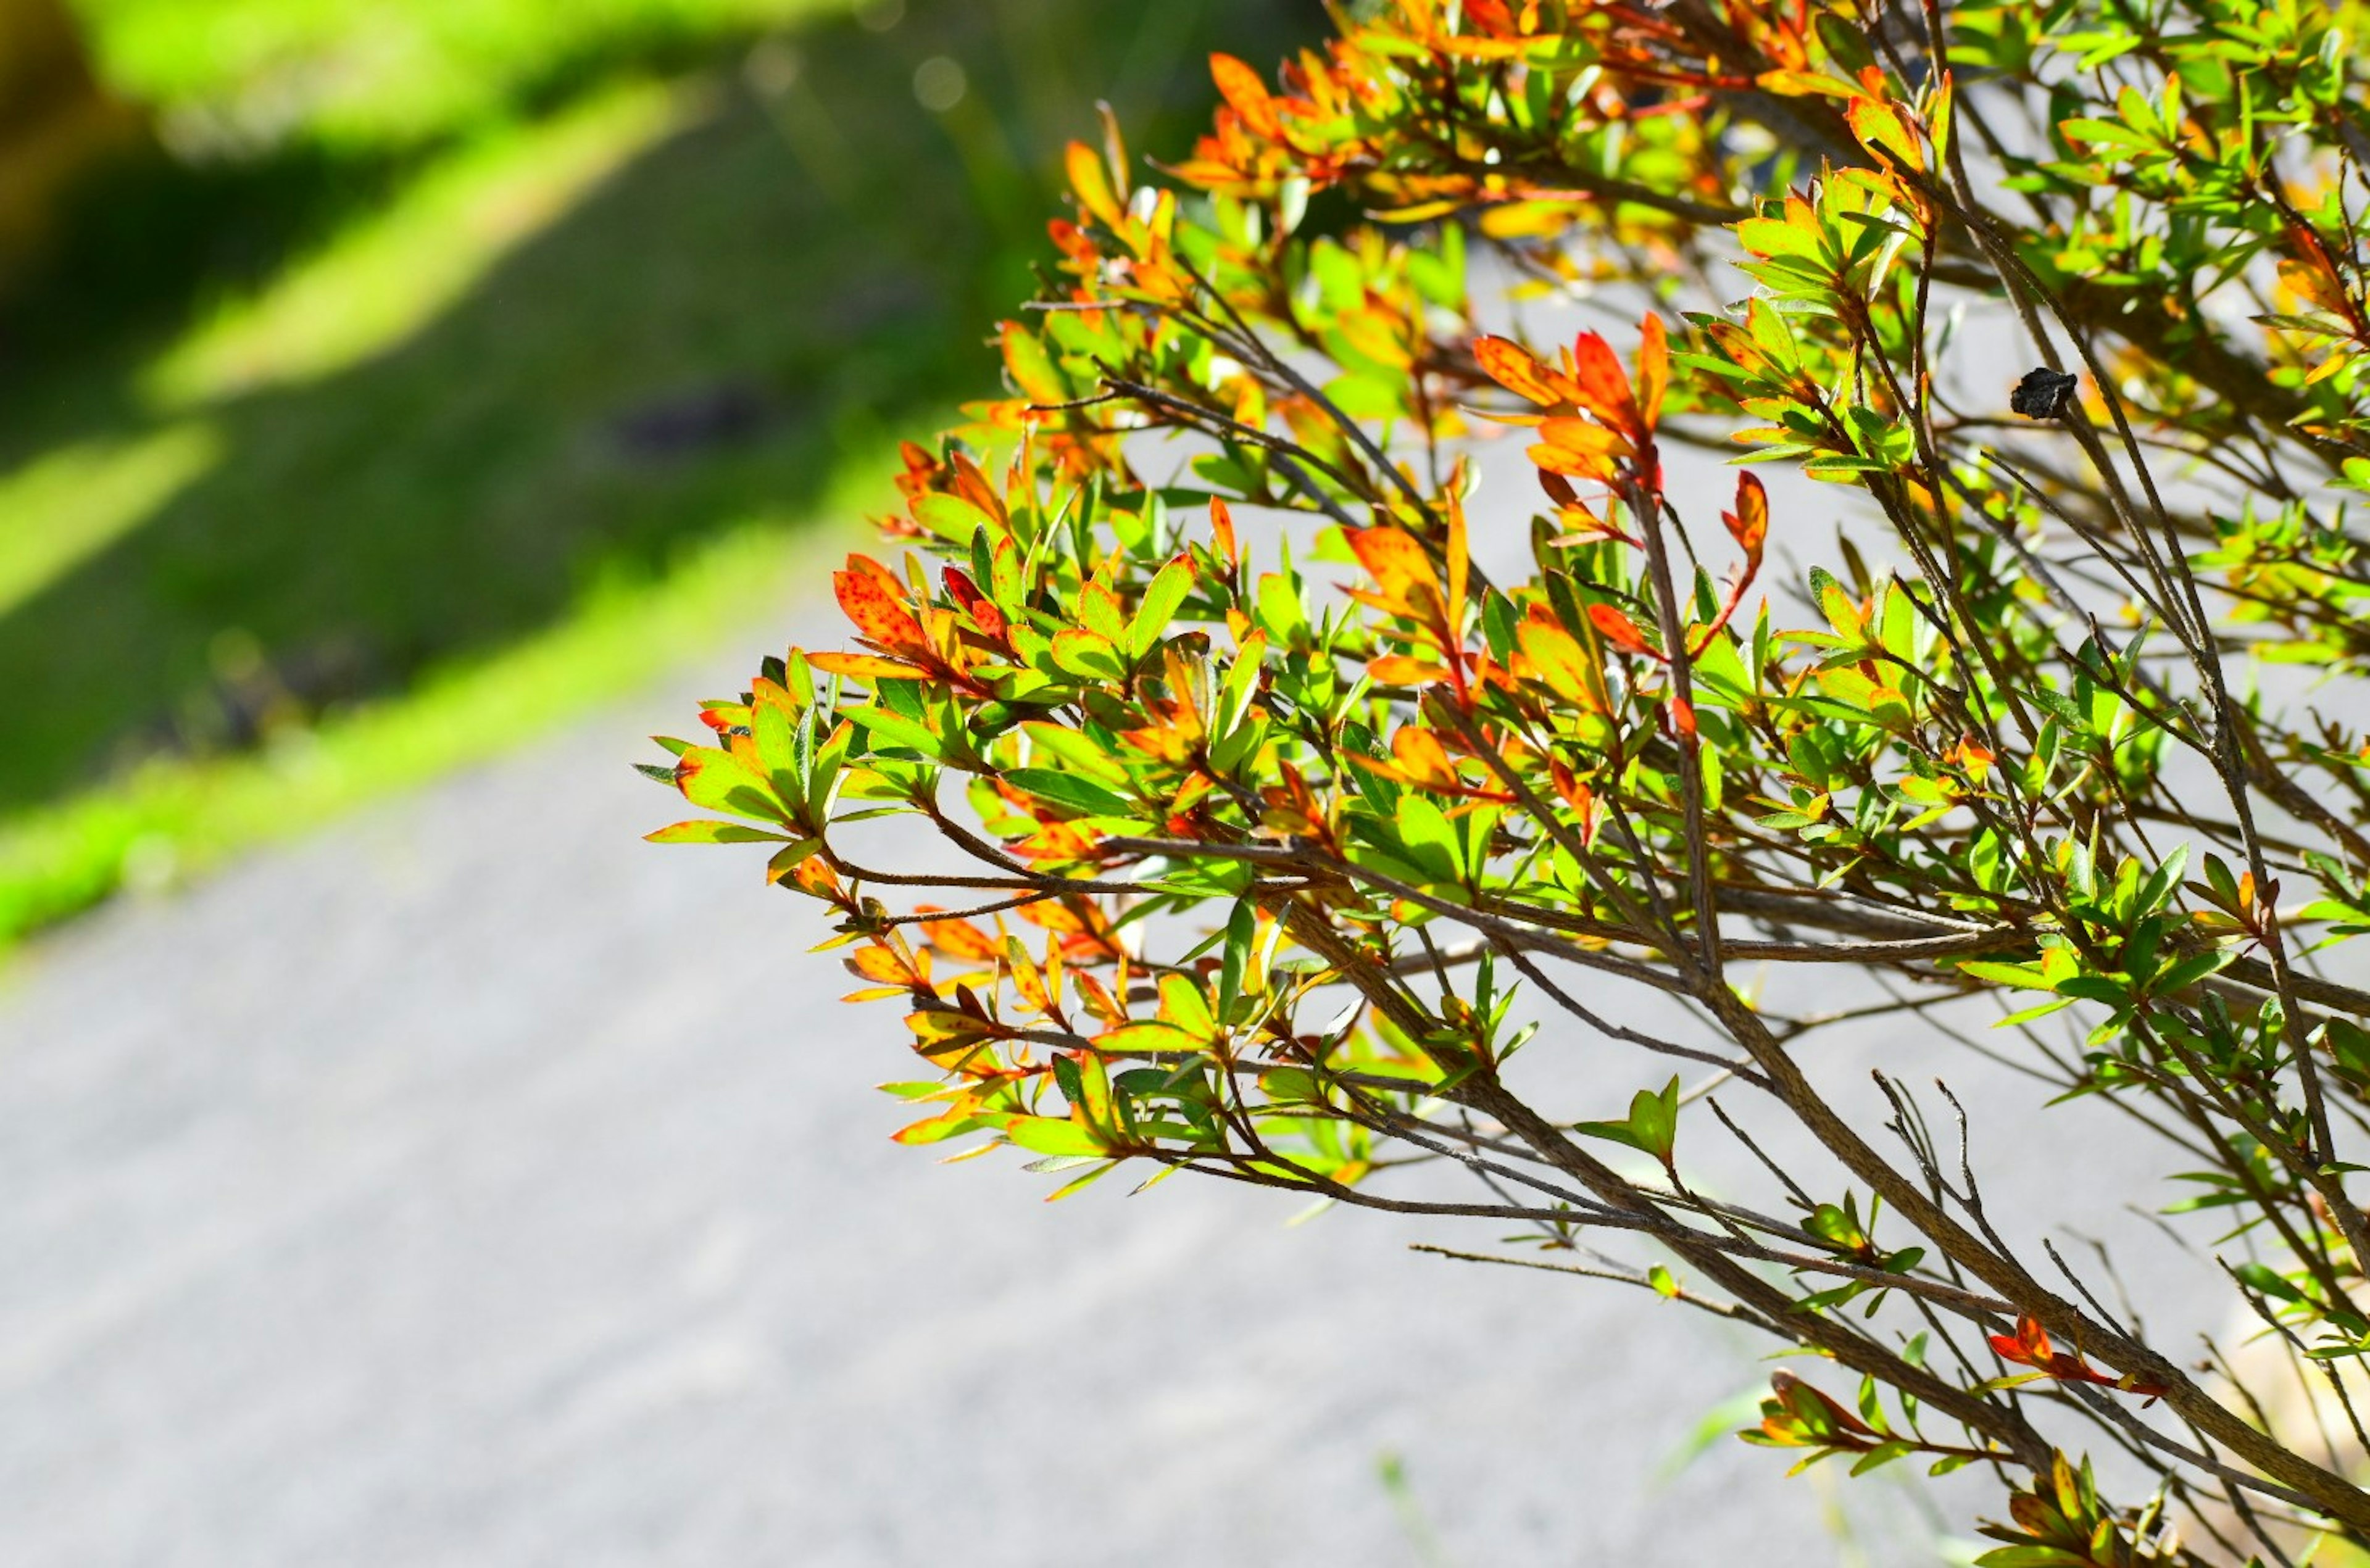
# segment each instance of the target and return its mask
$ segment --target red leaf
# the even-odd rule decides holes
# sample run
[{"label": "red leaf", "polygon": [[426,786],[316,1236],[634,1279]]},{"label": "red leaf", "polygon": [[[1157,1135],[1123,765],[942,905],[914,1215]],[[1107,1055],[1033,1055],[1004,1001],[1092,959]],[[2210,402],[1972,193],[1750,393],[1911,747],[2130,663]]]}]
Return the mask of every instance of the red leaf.
[{"label": "red leaf", "polygon": [[1609,604],[1599,603],[1589,606],[1589,618],[1599,633],[1616,647],[1630,653],[1651,656],[1653,651],[1647,640],[1630,617]]},{"label": "red leaf", "polygon": [[1580,395],[1578,401],[1610,427],[1633,434],[1642,433],[1637,405],[1632,395],[1628,377],[1607,341],[1596,332],[1583,332],[1575,341],[1572,351]]},{"label": "red leaf", "polygon": [[1005,634],[1007,623],[1000,610],[986,598],[964,572],[949,565],[942,569],[942,578],[949,593],[960,602],[982,633],[992,638],[1001,639]]}]

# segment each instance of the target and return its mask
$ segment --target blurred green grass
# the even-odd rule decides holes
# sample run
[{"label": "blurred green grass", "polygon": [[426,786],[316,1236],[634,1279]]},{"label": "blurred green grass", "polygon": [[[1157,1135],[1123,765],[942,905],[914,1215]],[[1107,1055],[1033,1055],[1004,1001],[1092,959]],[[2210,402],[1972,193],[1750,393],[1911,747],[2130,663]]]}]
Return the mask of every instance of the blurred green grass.
[{"label": "blurred green grass", "polygon": [[[109,80],[155,107],[167,154],[97,183],[48,280],[0,319],[17,370],[0,388],[0,944],[135,883],[188,871],[538,731],[749,628],[806,570],[801,529],[885,503],[886,452],[995,381],[984,329],[1029,285],[1063,138],[1092,132],[1092,97],[1107,90],[1144,150],[1179,146],[1206,107],[1205,48],[1273,52],[1317,8],[1244,0],[1119,7],[1091,0],[880,0],[857,13],[832,0],[83,0]],[[915,73],[927,60],[957,62],[966,91],[939,113],[915,103]]]}]

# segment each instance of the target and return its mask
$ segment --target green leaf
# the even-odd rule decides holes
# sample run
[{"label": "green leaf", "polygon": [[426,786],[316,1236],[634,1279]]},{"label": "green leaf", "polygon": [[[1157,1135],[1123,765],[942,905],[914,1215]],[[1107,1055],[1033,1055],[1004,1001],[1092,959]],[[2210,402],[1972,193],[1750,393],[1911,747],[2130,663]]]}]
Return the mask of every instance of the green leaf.
[{"label": "green leaf", "polygon": [[675,769],[675,782],[687,800],[696,806],[738,816],[777,822],[785,819],[784,808],[762,778],[726,751],[694,746],[684,752]]},{"label": "green leaf", "polygon": [[1054,664],[1065,672],[1088,680],[1118,681],[1127,673],[1117,645],[1109,638],[1090,630],[1075,627],[1057,632],[1053,639],[1052,655]]},{"label": "green leaf", "polygon": [[1651,1155],[1666,1166],[1672,1163],[1681,1082],[1675,1074],[1662,1092],[1639,1090],[1633,1097],[1628,1118],[1623,1122],[1585,1122],[1575,1125],[1574,1132],[1621,1143]]},{"label": "green leaf", "polygon": [[917,498],[910,507],[915,520],[936,535],[953,544],[967,545],[980,529],[995,530],[992,518],[974,504],[952,494],[928,493]]},{"label": "green leaf", "polygon": [[1163,567],[1147,585],[1127,628],[1124,645],[1131,658],[1140,660],[1152,651],[1191,589],[1196,572],[1185,556],[1179,555]]},{"label": "green leaf", "polygon": [[1004,783],[1030,795],[1094,816],[1130,817],[1142,815],[1145,809],[1099,784],[1069,773],[1036,768],[1010,769],[998,775]]},{"label": "green leaf", "polygon": [[875,743],[909,748],[931,759],[940,759],[944,752],[939,737],[926,726],[915,719],[878,704],[869,704],[847,709],[844,716],[864,728],[872,736]]},{"label": "green leaf", "polygon": [[1091,1129],[1065,1118],[1015,1116],[1002,1128],[1005,1137],[1015,1145],[1040,1154],[1064,1156],[1095,1156],[1108,1152],[1106,1144]]},{"label": "green leaf", "polygon": [[695,819],[677,823],[646,835],[646,841],[665,844],[736,844],[787,841],[787,836],[739,824],[708,819]]},{"label": "green leaf", "polygon": [[2044,977],[2039,966],[2004,964],[1985,961],[1962,961],[1957,967],[1961,973],[2018,989],[2045,990],[2055,990],[2055,985]]}]

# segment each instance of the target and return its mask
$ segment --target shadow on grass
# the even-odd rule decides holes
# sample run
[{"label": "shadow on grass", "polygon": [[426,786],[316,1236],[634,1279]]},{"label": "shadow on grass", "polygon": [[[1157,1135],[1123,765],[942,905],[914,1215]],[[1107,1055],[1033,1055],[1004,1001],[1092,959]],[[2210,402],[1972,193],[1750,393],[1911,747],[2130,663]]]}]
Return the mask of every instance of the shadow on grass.
[{"label": "shadow on grass", "polygon": [[[488,654],[562,617],[601,579],[653,576],[703,538],[758,517],[788,522],[814,510],[844,459],[995,385],[987,327],[1027,291],[1061,135],[1091,133],[1090,84],[1111,84],[1138,150],[1179,151],[1209,97],[1202,49],[1271,54],[1315,22],[1314,8],[1249,0],[1115,7],[1094,0],[933,0],[885,35],[837,22],[761,41],[674,94],[676,118],[392,348],[307,379],[259,379],[163,410],[137,372],[173,335],[136,334],[111,350],[40,356],[0,409],[17,429],[0,462],[17,468],[71,444],[109,452],[188,427],[201,453],[155,504],[0,607],[0,662],[12,692],[0,712],[0,814],[63,796],[145,753],[243,745],[270,714],[395,692],[427,668]],[[299,236],[326,212],[403,199],[402,170],[299,172],[285,210],[257,199]],[[962,102],[937,116],[915,106],[915,69],[937,55],[961,62],[970,84]],[[31,514],[0,519],[0,535],[44,526]],[[190,293],[151,301],[170,313]]]}]

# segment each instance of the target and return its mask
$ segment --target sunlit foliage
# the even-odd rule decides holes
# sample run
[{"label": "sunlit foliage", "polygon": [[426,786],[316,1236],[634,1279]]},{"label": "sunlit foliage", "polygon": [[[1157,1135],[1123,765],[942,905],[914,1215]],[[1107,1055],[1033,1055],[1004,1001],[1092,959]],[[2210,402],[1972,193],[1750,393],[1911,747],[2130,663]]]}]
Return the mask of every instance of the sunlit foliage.
[{"label": "sunlit foliage", "polygon": [[[1129,1163],[1485,1225],[1532,1252],[1756,1327],[1800,1352],[1749,1438],[1867,1470],[1899,1460],[1994,1476],[1991,1566],[2284,1561],[2314,1535],[2370,1543],[2360,1431],[2341,1371],[2370,1351],[2362,1181],[2370,994],[2335,979],[2370,918],[2370,784],[2356,689],[2370,633],[2350,490],[2370,488],[2363,14],[2297,0],[2002,0],[1919,6],[1782,0],[1398,0],[1344,12],[1339,39],[1266,74],[1214,60],[1225,107],[1195,148],[1148,176],[1113,128],[1075,147],[1044,294],[998,330],[1008,393],[938,447],[908,447],[891,550],[836,574],[848,645],[776,659],[659,773],[709,813],[657,838],[766,845],[772,879],[824,905],[864,999],[897,999],[925,1063],[904,1142],[1017,1145],[1075,1188]],[[1875,1116],[1847,1116],[1802,1042],[1842,1024],[1918,1045],[2004,1013],[1983,1051],[2129,1114],[2188,1173],[2129,1200],[2179,1213],[2271,1339],[2272,1379],[2326,1388],[2327,1442],[2300,1439],[2242,1370],[2150,1339],[2111,1288],[2041,1251],[2051,1216],[1989,1211],[1955,1098],[1888,1062]],[[1526,1050],[1630,1060],[1628,1116],[1538,1103],[1510,1059]],[[1721,1144],[1760,1161],[1766,1192],[1712,1193],[1690,1167]],[[1691,451],[1746,464],[1699,513],[1672,498]],[[1822,965],[1828,1006],[1764,982]],[[1593,1244],[1614,1231],[1667,1262],[1620,1264]],[[2114,1498],[2083,1455],[2113,1452]]]}]

